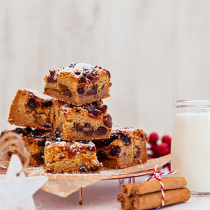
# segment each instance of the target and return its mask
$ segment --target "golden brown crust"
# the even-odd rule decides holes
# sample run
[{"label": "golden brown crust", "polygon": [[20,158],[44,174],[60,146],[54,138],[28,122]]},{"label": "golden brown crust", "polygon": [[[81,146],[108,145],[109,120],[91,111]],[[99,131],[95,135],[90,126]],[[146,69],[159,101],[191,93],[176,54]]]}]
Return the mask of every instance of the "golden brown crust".
[{"label": "golden brown crust", "polygon": [[97,160],[96,153],[95,145],[90,141],[84,140],[86,141],[70,141],[72,142],[63,141],[58,139],[54,139],[52,140],[46,141],[44,157],[45,157],[46,172],[51,173],[93,173],[98,171],[101,167],[101,163]]},{"label": "golden brown crust", "polygon": [[101,161],[105,167],[114,168],[124,168],[140,164],[146,163],[147,161],[147,153],[146,144],[147,138],[146,134],[143,130],[137,129],[130,127],[126,127],[122,128],[118,127],[119,128],[113,128],[109,139],[105,139],[100,141],[93,141],[96,145],[97,150],[97,154],[99,161]]},{"label": "golden brown crust", "polygon": [[77,63],[71,63],[69,67],[64,67],[54,70],[50,70],[50,74],[47,76],[45,76],[45,86],[44,93],[54,97],[60,100],[71,104],[76,106],[80,106],[95,101],[103,99],[110,96],[109,92],[111,86],[110,77],[110,73],[106,70],[101,68],[101,67],[89,65],[90,64],[81,63],[75,62]]},{"label": "golden brown crust", "polygon": [[36,91],[32,90],[18,90],[14,99],[11,105],[10,110],[8,121],[10,124],[14,124],[20,126],[28,127],[32,127],[37,129],[41,129],[52,130],[52,118],[53,116],[52,111],[53,103],[54,99],[46,95],[41,94]]}]

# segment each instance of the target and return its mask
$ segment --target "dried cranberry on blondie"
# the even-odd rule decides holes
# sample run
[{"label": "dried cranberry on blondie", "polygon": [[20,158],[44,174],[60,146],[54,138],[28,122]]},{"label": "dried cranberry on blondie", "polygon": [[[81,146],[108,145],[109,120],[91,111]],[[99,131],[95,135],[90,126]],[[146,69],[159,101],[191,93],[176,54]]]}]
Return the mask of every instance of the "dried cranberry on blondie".
[{"label": "dried cranberry on blondie", "polygon": [[39,93],[37,91],[33,90],[26,89],[24,90],[18,90],[14,99],[11,105],[10,110],[8,121],[10,124],[14,124],[18,126],[31,127],[38,129],[52,130],[53,116],[53,103],[54,99],[50,96]]},{"label": "dried cranberry on blondie", "polygon": [[103,101],[98,101],[88,104],[81,106],[76,106],[65,103],[57,100],[54,104],[54,112],[55,116],[54,121],[53,134],[57,137],[59,137],[64,140],[71,140],[92,139],[96,139],[109,138],[112,126],[112,120],[111,116],[107,112],[107,106],[103,105]]},{"label": "dried cranberry on blondie", "polygon": [[77,106],[79,106],[109,97],[110,95],[109,93],[111,85],[110,78],[110,72],[106,70],[99,66],[93,66],[89,64],[83,63],[73,62],[68,66],[63,67],[56,69],[52,69],[47,77],[45,75],[45,86],[44,93],[60,100],[71,104]]},{"label": "dried cranberry on blondie", "polygon": [[147,162],[147,154],[146,143],[147,139],[148,139],[146,134],[143,130],[137,129],[130,127],[113,127],[110,137],[106,139],[102,140],[92,141],[96,144],[97,154],[98,159],[102,162],[105,167],[114,168],[124,168],[140,164]]},{"label": "dried cranberry on blondie", "polygon": [[98,172],[102,165],[98,160],[96,154],[96,150],[95,146],[92,142],[88,140],[78,141],[63,141],[58,138],[54,138],[47,141],[46,140],[44,156],[45,162],[45,172],[57,174],[58,173],[91,173]]}]

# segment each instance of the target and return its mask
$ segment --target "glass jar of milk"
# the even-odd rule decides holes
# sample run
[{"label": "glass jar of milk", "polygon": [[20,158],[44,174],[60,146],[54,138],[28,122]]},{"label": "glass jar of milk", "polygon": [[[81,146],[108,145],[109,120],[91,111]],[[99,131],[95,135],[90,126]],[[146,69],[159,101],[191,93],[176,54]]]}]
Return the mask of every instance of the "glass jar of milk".
[{"label": "glass jar of milk", "polygon": [[186,178],[187,182],[187,186],[190,190],[192,194],[197,195],[210,195],[210,100],[180,100],[176,102],[176,108],[175,125],[172,140],[172,151],[174,154],[172,161],[172,169],[177,171],[176,176],[182,176]]}]

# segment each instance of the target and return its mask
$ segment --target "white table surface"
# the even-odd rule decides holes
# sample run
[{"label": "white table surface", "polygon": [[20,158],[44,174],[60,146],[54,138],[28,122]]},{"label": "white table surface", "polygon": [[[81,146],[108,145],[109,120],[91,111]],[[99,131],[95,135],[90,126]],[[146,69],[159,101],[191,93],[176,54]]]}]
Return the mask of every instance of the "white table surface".
[{"label": "white table surface", "polygon": [[[73,193],[66,198],[62,198],[52,194],[45,192],[42,190],[37,191],[34,196],[35,203],[38,210],[63,210],[72,209],[77,210],[81,209],[90,210],[97,210],[101,209],[118,210],[122,208],[119,202],[117,202],[116,197],[119,192],[121,192],[121,184],[116,180],[112,180],[110,181],[100,181],[93,184],[87,187],[83,188],[83,204],[79,206],[79,196],[78,192]],[[162,208],[168,210],[195,210],[200,209],[204,210],[206,209],[210,209],[210,197],[191,197],[191,199],[187,202],[166,207]],[[141,182],[146,181],[147,177],[140,177],[136,178],[136,182]],[[125,179],[125,183],[127,183],[129,179]]]}]

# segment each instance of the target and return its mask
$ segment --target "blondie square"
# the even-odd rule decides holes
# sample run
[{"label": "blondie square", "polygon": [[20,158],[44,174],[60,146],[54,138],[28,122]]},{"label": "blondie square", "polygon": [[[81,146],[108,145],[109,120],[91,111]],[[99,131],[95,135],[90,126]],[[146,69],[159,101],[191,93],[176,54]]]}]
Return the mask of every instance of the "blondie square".
[{"label": "blondie square", "polygon": [[111,116],[107,112],[107,106],[103,105],[103,101],[98,101],[93,103],[84,105],[79,107],[68,104],[57,100],[54,103],[54,120],[53,133],[56,137],[60,137],[63,140],[73,140],[94,139],[98,139],[109,138],[112,126],[112,120]]},{"label": "blondie square", "polygon": [[147,162],[147,153],[146,144],[147,138],[146,133],[142,131],[144,130],[137,129],[130,127],[114,127],[111,133],[110,138],[107,139],[94,141],[97,151],[97,155],[98,159],[102,162],[105,167],[114,168],[124,168]]},{"label": "blondie square", "polygon": [[52,130],[53,110],[53,103],[54,99],[49,96],[36,92],[38,91],[26,89],[24,90],[18,90],[14,99],[11,105],[10,110],[8,121],[10,124],[14,124],[18,126],[31,127],[38,129]]},{"label": "blondie square", "polygon": [[57,99],[71,104],[76,106],[80,106],[89,103],[109,97],[110,95],[109,93],[111,85],[110,78],[111,77],[109,71],[103,69],[99,66],[94,66],[84,63],[73,62],[67,67],[63,67],[56,69],[50,70],[50,74],[47,76],[45,76],[45,86],[44,93],[53,97]]},{"label": "blondie square", "polygon": [[[13,130],[6,130],[1,133],[1,137],[8,133],[14,132],[20,135],[26,147],[27,151],[31,154],[29,164],[29,166],[39,166],[44,164],[44,159],[43,161],[45,143],[46,139],[50,137],[51,136],[51,132],[50,131],[42,130],[37,129],[33,130],[29,128],[17,128]],[[6,159],[9,160],[12,154],[17,154],[19,155],[17,151],[14,149],[18,147],[18,146],[13,144],[9,146],[11,151],[6,154]],[[20,155],[20,160],[21,158],[22,163],[24,163],[25,159],[24,157]],[[14,140],[12,139],[14,138],[10,137],[6,140],[9,141]]]},{"label": "blondie square", "polygon": [[90,141],[86,140],[80,141],[63,141],[57,138],[57,139],[53,138],[55,139],[48,140],[46,141],[44,155],[46,171],[44,172],[57,174],[58,173],[90,173],[97,172],[101,167],[101,163],[97,160],[96,151],[95,145]]}]

